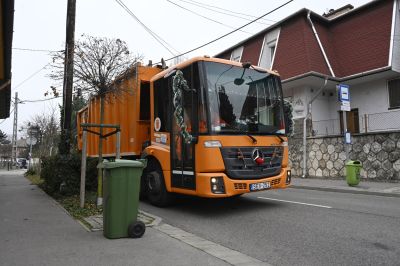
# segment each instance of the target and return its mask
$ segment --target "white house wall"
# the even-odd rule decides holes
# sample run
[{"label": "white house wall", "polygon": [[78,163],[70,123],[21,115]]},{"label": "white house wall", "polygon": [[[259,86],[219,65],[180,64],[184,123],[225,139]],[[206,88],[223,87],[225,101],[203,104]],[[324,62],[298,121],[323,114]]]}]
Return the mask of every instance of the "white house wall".
[{"label": "white house wall", "polygon": [[359,108],[360,124],[360,131],[364,132],[364,125],[362,122],[365,114],[367,114],[368,126],[368,131],[380,131],[400,129],[400,110],[398,109],[389,110],[389,100],[387,84],[387,79],[379,79],[381,80],[372,81],[367,83],[354,86],[351,90],[351,108]]},{"label": "white house wall", "polygon": [[[351,109],[358,109],[359,117],[359,124],[360,132],[365,132],[365,114],[369,116],[367,118],[368,124],[368,131],[383,131],[396,129],[400,130],[400,109],[389,110],[389,104],[387,84],[387,79],[378,79],[380,80],[371,81],[366,83],[350,86]],[[314,102],[312,108],[313,129],[315,130],[317,135],[336,134],[340,133],[340,124],[339,117],[340,103],[338,102],[336,92],[334,92],[332,96],[329,92],[324,95],[320,95]]]},{"label": "white house wall", "polygon": [[340,133],[339,116],[338,111],[340,107],[338,102],[336,93],[331,90],[327,90],[319,95],[314,101],[312,105],[312,124],[314,132],[312,133],[315,135],[332,135]]},{"label": "white house wall", "polygon": [[310,89],[306,87],[302,87],[304,88],[297,88],[293,89],[293,95],[292,93],[293,103],[293,118],[296,119],[304,118],[307,113],[307,102],[309,101],[309,97],[308,93]]},{"label": "white house wall", "polygon": [[322,95],[322,94],[315,99],[312,105],[312,117],[313,121],[318,121],[323,120],[332,119],[330,106],[330,102],[337,98],[328,95],[330,94],[328,93],[323,93],[326,95]]},{"label": "white house wall", "polygon": [[388,111],[389,103],[388,99],[387,82],[386,80],[376,80],[370,82],[358,85],[351,86],[350,90],[351,104],[351,108],[359,108],[359,115],[368,114],[386,112]]}]

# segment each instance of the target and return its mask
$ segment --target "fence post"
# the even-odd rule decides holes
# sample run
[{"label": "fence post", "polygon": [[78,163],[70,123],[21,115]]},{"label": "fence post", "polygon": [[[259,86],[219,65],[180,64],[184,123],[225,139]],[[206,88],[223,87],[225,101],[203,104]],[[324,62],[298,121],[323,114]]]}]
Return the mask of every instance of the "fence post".
[{"label": "fence post", "polygon": [[86,167],[87,147],[87,132],[84,128],[83,132],[82,141],[82,153],[81,170],[80,197],[80,207],[83,208],[84,208],[85,198],[85,191],[86,171]]},{"label": "fence post", "polygon": [[366,114],[364,114],[364,119],[365,133],[369,132],[368,131],[368,121],[367,123],[368,115]]},{"label": "fence post", "polygon": [[116,142],[116,159],[120,159],[121,155],[120,157],[120,132],[119,130],[116,134],[117,141]]}]

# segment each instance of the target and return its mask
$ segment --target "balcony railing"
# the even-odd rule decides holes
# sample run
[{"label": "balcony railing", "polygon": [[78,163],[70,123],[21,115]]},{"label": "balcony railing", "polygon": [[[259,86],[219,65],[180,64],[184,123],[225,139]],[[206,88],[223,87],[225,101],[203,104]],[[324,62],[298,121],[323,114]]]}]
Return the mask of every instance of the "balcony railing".
[{"label": "balcony railing", "polygon": [[[354,121],[348,121],[348,130],[351,123],[358,123],[358,132],[352,132],[355,133],[382,132],[393,131],[400,131],[400,110],[394,110],[388,112],[365,114],[354,118]],[[326,120],[312,121],[312,127],[311,136],[325,136],[336,135],[341,134],[341,130],[340,119],[332,119]]]}]

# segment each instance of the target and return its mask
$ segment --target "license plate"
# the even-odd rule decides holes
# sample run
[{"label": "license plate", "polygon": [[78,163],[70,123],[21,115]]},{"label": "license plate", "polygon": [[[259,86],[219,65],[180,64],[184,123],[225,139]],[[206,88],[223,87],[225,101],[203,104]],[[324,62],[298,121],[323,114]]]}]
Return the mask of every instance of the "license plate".
[{"label": "license plate", "polygon": [[270,182],[260,182],[262,183],[258,183],[250,184],[250,191],[256,191],[268,189],[271,187]]}]

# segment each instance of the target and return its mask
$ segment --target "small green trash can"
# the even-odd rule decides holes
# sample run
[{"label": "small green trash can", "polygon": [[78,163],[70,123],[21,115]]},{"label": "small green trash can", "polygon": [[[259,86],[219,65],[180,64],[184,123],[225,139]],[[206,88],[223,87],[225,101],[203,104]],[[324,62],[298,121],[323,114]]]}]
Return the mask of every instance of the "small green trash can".
[{"label": "small green trash can", "polygon": [[362,167],[362,165],[360,161],[351,161],[351,160],[346,163],[346,180],[349,186],[355,186],[359,184],[360,180],[360,171]]},{"label": "small green trash can", "polygon": [[145,226],[143,222],[137,221],[139,197],[141,175],[144,167],[145,167],[145,160],[124,160],[118,159],[113,162],[105,161],[97,167],[103,168],[104,185],[103,194],[104,201],[103,204],[103,232],[104,236],[111,239],[127,237],[137,238],[142,236],[145,230]]}]

